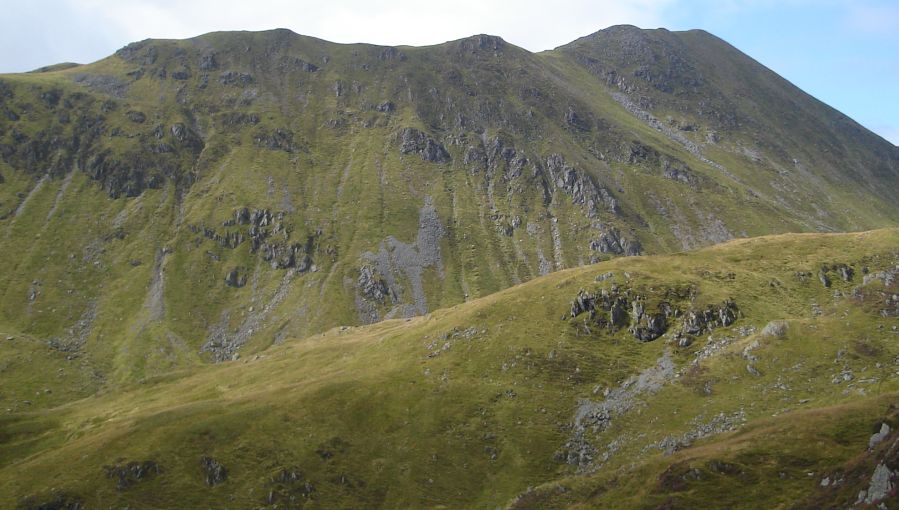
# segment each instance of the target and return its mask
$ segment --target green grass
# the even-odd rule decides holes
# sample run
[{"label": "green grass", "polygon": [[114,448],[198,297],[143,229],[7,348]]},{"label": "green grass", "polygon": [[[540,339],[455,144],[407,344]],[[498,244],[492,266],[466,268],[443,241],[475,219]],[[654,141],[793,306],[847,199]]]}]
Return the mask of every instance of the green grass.
[{"label": "green grass", "polygon": [[[880,317],[871,305],[847,297],[833,298],[834,289],[848,293],[862,278],[825,289],[816,280],[800,282],[794,272],[825,263],[842,262],[875,270],[893,266],[899,235],[895,229],[849,235],[794,235],[742,240],[686,254],[625,259],[559,272],[474,301],[415,318],[327,332],[267,349],[257,358],[175,372],[44,411],[18,411],[4,415],[0,499],[17,502],[30,495],[48,497],[50,486],[78,496],[88,505],[128,504],[139,507],[265,506],[268,490],[287,490],[270,481],[281,469],[297,467],[316,490],[307,507],[497,507],[534,486],[537,492],[520,499],[546,497],[538,507],[577,504],[642,508],[671,500],[676,507],[781,506],[809,496],[824,474],[864,454],[871,429],[897,399],[894,358],[899,355],[889,319]],[[702,336],[688,349],[676,349],[667,337],[641,345],[627,333],[579,335],[574,321],[560,320],[577,290],[603,287],[594,276],[614,271],[614,282],[651,293],[691,284],[697,290],[696,306],[733,297],[744,315],[731,327],[711,333],[715,338],[734,337],[732,344],[653,394],[639,395],[641,403],[589,439],[599,448],[616,438],[620,448],[595,475],[573,477],[574,469],[553,459],[563,446],[579,399],[602,400],[593,388],[613,387],[656,362],[665,350],[672,350],[677,368],[685,368],[707,341]],[[648,446],[668,435],[680,435],[698,423],[743,409],[747,421],[738,431],[708,438],[669,457]],[[153,459],[163,467],[163,474],[119,492],[101,466]],[[228,466],[228,480],[218,487],[205,487],[198,459],[208,454]],[[668,469],[702,469],[703,478],[675,491],[659,488]],[[738,328],[761,328],[775,318],[789,322],[785,337],[741,336]],[[752,351],[760,377],[748,374],[742,352],[754,340],[761,344]],[[729,476],[707,468],[712,459],[738,465],[741,475]],[[853,390],[830,379],[846,367],[854,372]],[[818,302],[824,314],[813,317],[809,303]],[[708,380],[711,394],[699,391]]]}]

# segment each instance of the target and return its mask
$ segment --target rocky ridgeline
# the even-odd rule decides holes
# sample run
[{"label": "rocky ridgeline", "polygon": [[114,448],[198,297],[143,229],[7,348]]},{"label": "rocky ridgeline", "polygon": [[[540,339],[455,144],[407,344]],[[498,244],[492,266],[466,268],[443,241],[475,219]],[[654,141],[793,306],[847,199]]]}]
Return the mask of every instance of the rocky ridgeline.
[{"label": "rocky ridgeline", "polygon": [[577,327],[591,335],[594,329],[615,332],[626,327],[629,333],[638,341],[647,342],[657,339],[670,329],[675,319],[680,319],[680,326],[673,335],[679,346],[685,347],[691,344],[694,337],[718,328],[733,325],[740,313],[736,303],[730,300],[698,310],[694,309],[683,310],[674,302],[685,300],[693,294],[693,289],[667,289],[662,300],[657,300],[654,305],[650,305],[647,296],[630,288],[623,289],[614,283],[609,289],[604,288],[594,293],[581,290],[571,303],[568,318],[572,320],[587,312],[588,316],[582,322],[576,323]]}]

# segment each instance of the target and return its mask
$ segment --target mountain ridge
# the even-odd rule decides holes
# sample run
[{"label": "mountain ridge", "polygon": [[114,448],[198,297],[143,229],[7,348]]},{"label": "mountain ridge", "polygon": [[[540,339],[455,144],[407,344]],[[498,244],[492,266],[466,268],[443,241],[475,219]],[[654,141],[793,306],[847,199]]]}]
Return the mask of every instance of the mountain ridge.
[{"label": "mountain ridge", "polygon": [[537,55],[487,34],[426,47],[335,44],[286,31],[209,33],[189,40],[144,40],[95,63],[38,73],[0,75],[0,250],[8,254],[0,282],[0,500],[27,510],[119,506],[181,507],[724,508],[849,506],[890,502],[892,480],[899,476],[895,320],[899,313],[899,151],[710,34],[615,27]]},{"label": "mountain ridge", "polygon": [[[147,40],[128,45],[102,61],[56,72],[0,76],[0,214],[4,248],[29,246],[3,278],[2,324],[81,352],[105,376],[119,382],[263,350],[289,336],[302,337],[336,326],[419,314],[485,295],[546,273],[615,256],[679,251],[734,238],[775,232],[852,230],[895,225],[899,154],[868,133],[834,122],[818,105],[722,41],[708,46],[689,41],[697,34],[619,27],[601,31],[552,51],[534,54],[493,36],[478,35],[424,48],[336,44],[286,31],[209,33],[189,40]],[[712,71],[721,62],[758,76],[749,88]]]}]

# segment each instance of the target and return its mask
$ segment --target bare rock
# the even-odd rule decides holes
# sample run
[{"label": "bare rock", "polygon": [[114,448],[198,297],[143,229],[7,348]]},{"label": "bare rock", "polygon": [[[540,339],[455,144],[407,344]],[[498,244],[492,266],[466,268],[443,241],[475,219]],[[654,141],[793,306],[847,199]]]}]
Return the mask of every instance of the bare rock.
[{"label": "bare rock", "polygon": [[621,235],[620,231],[613,227],[601,233],[599,238],[590,242],[590,249],[602,253],[609,253],[618,255],[635,256],[642,254],[642,247],[639,241],[635,239],[631,240]]},{"label": "bare rock", "polygon": [[891,431],[890,426],[886,423],[882,423],[880,430],[876,433],[871,436],[869,440],[869,449],[872,449],[878,444],[885,440],[889,435]]},{"label": "bare rock", "polygon": [[782,338],[786,333],[788,329],[788,323],[785,321],[771,321],[762,329],[761,334],[764,336],[779,338]]},{"label": "bare rock", "polygon": [[892,491],[894,487],[892,479],[896,474],[881,462],[875,469],[870,481],[869,488],[865,491],[860,492],[857,504],[862,502],[869,505],[880,501],[886,498]]},{"label": "bare rock", "polygon": [[227,468],[215,459],[208,456],[202,456],[200,463],[204,473],[204,479],[207,485],[212,486],[218,485],[226,481],[227,477]]},{"label": "bare rock", "polygon": [[247,275],[241,275],[239,268],[235,268],[228,272],[225,278],[225,282],[227,286],[235,288],[240,288],[246,285],[247,279]]},{"label": "bare rock", "polygon": [[445,163],[450,161],[450,155],[444,146],[422,132],[413,128],[405,128],[401,134],[401,142],[400,151],[404,154],[418,154],[423,161],[435,163]]}]

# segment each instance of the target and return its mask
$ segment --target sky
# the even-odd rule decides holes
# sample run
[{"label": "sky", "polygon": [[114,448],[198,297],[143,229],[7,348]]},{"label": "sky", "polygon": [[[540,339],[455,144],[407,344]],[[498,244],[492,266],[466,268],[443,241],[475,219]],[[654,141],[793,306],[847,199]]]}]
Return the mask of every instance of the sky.
[{"label": "sky", "polygon": [[614,24],[630,24],[645,28],[663,27],[671,30],[704,29],[724,39],[817,98],[833,106],[886,139],[899,146],[899,0],[519,0],[509,1],[467,0],[433,3],[426,0],[259,0],[234,2],[223,0],[0,0],[0,72],[20,72],[63,61],[86,63],[105,57],[130,42],[150,38],[186,38],[217,30],[259,30],[282,28],[340,43],[364,42],[389,45],[428,45],[482,33],[492,34],[532,51],[548,50]]}]

